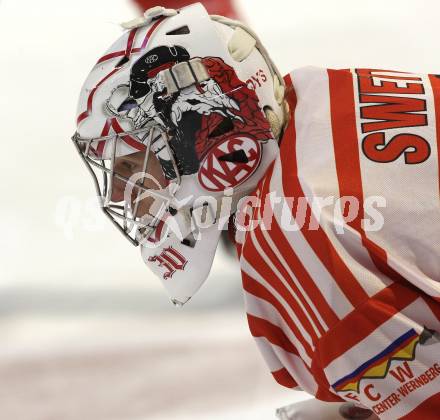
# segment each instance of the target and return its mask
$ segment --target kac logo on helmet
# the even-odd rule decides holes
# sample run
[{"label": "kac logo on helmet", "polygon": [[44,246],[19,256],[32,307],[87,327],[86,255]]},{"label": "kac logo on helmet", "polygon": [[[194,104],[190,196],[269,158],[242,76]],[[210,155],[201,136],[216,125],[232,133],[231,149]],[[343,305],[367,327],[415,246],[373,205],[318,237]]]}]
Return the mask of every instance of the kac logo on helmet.
[{"label": "kac logo on helmet", "polygon": [[[235,187],[246,181],[255,171],[258,167],[261,159],[261,146],[258,141],[245,137],[228,139],[211,149],[204,159],[201,165],[198,176],[199,181],[202,186],[209,191],[216,192],[224,191],[226,188]],[[224,159],[228,154],[230,158]]]}]

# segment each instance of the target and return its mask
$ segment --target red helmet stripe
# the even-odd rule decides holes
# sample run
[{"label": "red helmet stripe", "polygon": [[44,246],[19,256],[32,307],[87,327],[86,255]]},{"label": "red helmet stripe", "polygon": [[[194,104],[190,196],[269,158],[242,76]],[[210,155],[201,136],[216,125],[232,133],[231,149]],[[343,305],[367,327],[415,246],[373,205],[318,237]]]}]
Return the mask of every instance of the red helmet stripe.
[{"label": "red helmet stripe", "polygon": [[[145,37],[140,48],[132,48],[137,28],[136,28],[131,31],[127,41],[126,49],[122,51],[115,52],[104,56],[99,59],[97,63],[101,63],[109,59],[120,56],[128,55],[129,56],[142,50],[146,47],[149,40],[151,36],[157,27],[165,18],[161,18],[150,28]],[[77,124],[78,124],[89,116],[92,110],[92,105],[93,97],[98,87],[106,80],[121,68],[115,68],[107,75],[102,79],[98,83],[92,90],[89,95],[87,102],[87,109],[80,114],[77,119]]]},{"label": "red helmet stripe", "polygon": [[125,55],[125,51],[118,51],[106,55],[102,57],[98,60],[96,64],[99,64],[103,62],[116,57],[123,56]]},{"label": "red helmet stripe", "polygon": [[87,110],[80,114],[77,120],[77,124],[78,124],[83,120],[89,116],[92,110],[93,97],[99,86],[106,80],[119,70],[120,69],[113,69],[112,72],[111,72],[100,81],[91,92],[88,98],[87,103]]},{"label": "red helmet stripe", "polygon": [[[127,135],[122,137],[122,140],[127,144],[133,148],[139,151],[142,151],[146,149],[146,146],[137,140],[130,136]],[[111,123],[112,127],[116,133],[124,133],[123,129],[115,118],[113,118]]]},{"label": "red helmet stripe", "polygon": [[134,40],[135,36],[137,32],[138,28],[135,28],[130,31],[129,36],[127,41],[127,45],[125,50],[123,50],[115,52],[105,55],[98,60],[97,64],[101,63],[110,59],[121,56],[125,56],[129,57],[131,53]]},{"label": "red helmet stripe", "polygon": [[133,48],[132,53],[136,53],[144,49],[146,46],[152,34],[160,23],[162,23],[162,21],[166,18],[161,18],[157,20],[157,21],[150,29],[147,33],[141,45],[141,47],[137,48]]}]

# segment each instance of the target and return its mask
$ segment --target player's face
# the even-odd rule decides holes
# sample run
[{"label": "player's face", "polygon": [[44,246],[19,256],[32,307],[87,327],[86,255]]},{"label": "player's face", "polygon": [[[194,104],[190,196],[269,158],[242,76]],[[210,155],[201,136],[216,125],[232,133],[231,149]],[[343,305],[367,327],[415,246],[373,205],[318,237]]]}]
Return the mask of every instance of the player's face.
[{"label": "player's face", "polygon": [[[145,155],[145,151],[135,153],[115,158],[114,172],[125,178],[129,179],[136,174],[144,175],[143,170]],[[159,162],[151,151],[148,160],[147,173],[155,179],[145,178],[137,183],[148,189],[152,189],[157,190],[161,187],[165,187],[167,183]],[[131,208],[135,208],[135,203],[138,196],[139,189],[130,187],[126,182],[114,176],[113,181],[113,186],[111,200],[115,202],[119,202],[124,201],[124,193],[127,186],[131,191],[130,197],[131,203]],[[144,196],[139,202],[135,216],[142,216],[148,213],[151,206],[154,201],[153,197],[143,194]]]}]

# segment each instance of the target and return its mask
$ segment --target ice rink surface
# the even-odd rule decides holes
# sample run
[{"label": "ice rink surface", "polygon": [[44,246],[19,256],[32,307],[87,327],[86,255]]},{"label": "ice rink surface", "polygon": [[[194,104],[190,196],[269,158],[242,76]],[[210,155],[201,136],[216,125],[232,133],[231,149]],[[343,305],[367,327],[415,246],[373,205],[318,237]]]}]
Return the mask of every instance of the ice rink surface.
[{"label": "ice rink surface", "polygon": [[[225,420],[273,420],[275,408],[308,397],[301,393],[282,388],[272,379],[247,329],[242,302],[238,266],[222,251],[218,257],[210,279],[200,293],[183,310],[172,307],[159,285],[146,270],[136,250],[127,244],[96,209],[93,186],[69,139],[73,133],[77,95],[84,79],[96,60],[121,32],[118,23],[136,16],[138,12],[124,0],[77,0],[73,2],[0,0],[1,77],[0,111],[2,122],[0,165],[2,205],[0,209],[0,420]],[[306,65],[330,67],[371,67],[406,71],[440,73],[440,58],[438,51],[440,5],[437,0],[418,2],[403,0],[356,2],[319,0],[314,2],[242,0],[237,3],[246,21],[256,29],[283,72]]]},{"label": "ice rink surface", "polygon": [[0,353],[0,374],[2,389],[0,396],[1,418],[18,420],[49,419],[75,420],[80,419],[100,420],[231,419],[272,419],[275,408],[303,397],[302,393],[293,392],[278,386],[265,369],[239,312],[233,310],[225,312],[200,313],[179,317],[168,314],[145,316],[104,316],[80,317],[49,322],[40,318],[11,320],[9,326],[4,326],[13,342]]}]

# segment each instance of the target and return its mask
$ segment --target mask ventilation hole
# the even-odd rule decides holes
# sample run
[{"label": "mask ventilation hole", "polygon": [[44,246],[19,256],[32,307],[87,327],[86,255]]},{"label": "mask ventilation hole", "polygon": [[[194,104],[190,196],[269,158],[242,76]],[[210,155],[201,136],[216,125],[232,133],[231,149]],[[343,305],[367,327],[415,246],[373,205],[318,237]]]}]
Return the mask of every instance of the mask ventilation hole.
[{"label": "mask ventilation hole", "polygon": [[234,128],[232,121],[228,118],[224,118],[221,123],[217,125],[215,129],[211,132],[210,132],[208,137],[210,138],[214,138],[225,134],[233,130]]},{"label": "mask ventilation hole", "polygon": [[189,34],[190,32],[190,30],[188,26],[183,26],[181,27],[176,29],[172,31],[166,33],[166,35],[182,35]]},{"label": "mask ventilation hole", "polygon": [[195,240],[193,235],[191,233],[189,236],[183,239],[181,243],[186,246],[191,247],[189,248],[194,248],[196,244],[196,240]]},{"label": "mask ventilation hole", "polygon": [[225,161],[235,163],[246,163],[250,162],[244,150],[241,149],[224,155],[219,157],[220,162],[221,161]]},{"label": "mask ventilation hole", "polygon": [[121,67],[129,61],[129,58],[126,56],[125,56],[116,64],[115,68],[119,68]]}]

